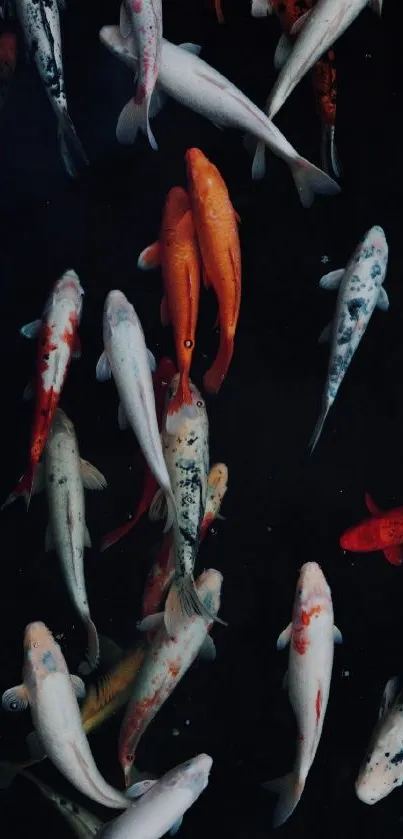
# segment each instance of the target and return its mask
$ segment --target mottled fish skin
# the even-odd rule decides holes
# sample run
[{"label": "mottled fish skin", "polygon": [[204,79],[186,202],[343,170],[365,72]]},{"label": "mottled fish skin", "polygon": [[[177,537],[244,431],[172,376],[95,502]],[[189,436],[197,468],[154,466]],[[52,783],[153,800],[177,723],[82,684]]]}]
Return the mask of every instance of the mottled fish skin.
[{"label": "mottled fish skin", "polygon": [[102,828],[103,822],[83,807],[78,805],[74,802],[58,793],[30,772],[24,771],[21,774],[33,782],[47,799],[53,804],[55,808],[65,819],[78,838],[79,839],[94,839]]},{"label": "mottled fish skin", "polygon": [[135,99],[137,104],[141,104],[145,100],[150,101],[158,76],[162,45],[162,5],[161,0],[126,0],[126,7],[131,19],[136,47],[136,52],[139,57],[137,87]]},{"label": "mottled fish skin", "polygon": [[[119,742],[119,759],[125,775],[126,786],[130,785],[130,774],[140,739],[157,713],[183,677],[197,656],[213,623],[200,616],[195,615],[186,625],[182,626],[175,639],[170,639],[161,614],[161,626],[157,631],[147,652],[136,677],[132,694],[120,731]],[[196,582],[196,589],[201,600],[214,616],[219,612],[222,575],[217,571],[211,569],[202,573]]]},{"label": "mottled fish skin", "polygon": [[57,115],[59,111],[67,112],[67,104],[63,68],[59,11],[57,0],[16,0],[16,10],[24,32],[30,56],[34,60],[48,96]]},{"label": "mottled fish skin", "polygon": [[[396,692],[395,684],[398,680],[390,680],[386,686],[380,712],[380,718],[375,728],[355,785],[356,794],[361,801],[370,805],[375,804],[403,784],[403,691]],[[393,692],[390,698],[386,697],[391,687]]]},{"label": "mottled fish skin", "polygon": [[171,770],[154,783],[150,781],[150,789],[138,799],[135,807],[131,807],[128,811],[112,821],[101,830],[98,839],[125,839],[137,837],[143,839],[159,839],[163,836],[181,820],[184,814],[197,799],[207,786],[212,763],[212,758],[205,754],[201,754]]}]

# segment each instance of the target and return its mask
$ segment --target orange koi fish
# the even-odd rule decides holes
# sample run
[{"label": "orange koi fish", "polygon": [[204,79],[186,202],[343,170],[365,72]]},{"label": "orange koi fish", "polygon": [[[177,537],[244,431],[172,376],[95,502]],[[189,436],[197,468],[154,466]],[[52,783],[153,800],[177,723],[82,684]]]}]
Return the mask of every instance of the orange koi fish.
[{"label": "orange koi fish", "polygon": [[[115,544],[132,530],[144,513],[146,513],[158,489],[158,484],[150,470],[143,456],[141,455],[144,465],[144,477],[143,492],[138,505],[132,517],[121,526],[110,532],[102,539],[100,551],[103,551]],[[162,418],[165,401],[165,394],[169,383],[176,372],[173,362],[168,358],[163,358],[159,363],[156,370],[152,375],[153,380],[156,410],[156,414],[159,428],[161,428]]]},{"label": "orange koi fish", "polygon": [[124,705],[129,699],[134,681],[144,657],[147,646],[145,642],[141,641],[132,652],[125,655],[123,659],[114,666],[106,676],[102,678],[97,685],[91,685],[87,692],[86,698],[81,708],[81,721],[85,734],[92,732]]},{"label": "orange koi fish", "polygon": [[153,268],[161,264],[164,286],[164,295],[161,305],[161,319],[163,326],[172,321],[175,338],[177,360],[180,377],[177,391],[170,403],[166,416],[166,430],[170,433],[175,433],[186,418],[196,416],[189,384],[189,377],[195,341],[199,301],[200,279],[199,256],[189,198],[185,190],[180,187],[174,187],[168,193],[165,204],[159,241],[146,248],[140,255],[137,265],[143,269]]},{"label": "orange koi fish", "polygon": [[16,36],[14,32],[5,31],[0,36],[0,111],[3,106],[7,98],[11,82],[14,75],[17,58],[17,47]]},{"label": "orange koi fish", "polygon": [[205,375],[203,380],[206,391],[210,393],[217,393],[229,368],[233,353],[235,333],[239,315],[241,296],[241,255],[237,224],[240,220],[231,203],[226,185],[218,170],[198,148],[192,148],[187,151],[185,156],[192,212],[203,263],[203,279],[206,287],[212,285],[217,296],[219,308],[220,344],[216,359]]},{"label": "orange koi fish", "polygon": [[340,546],[345,550],[356,552],[369,552],[381,550],[390,564],[397,566],[403,564],[403,507],[395,508],[385,512],[378,507],[367,492],[365,498],[365,503],[372,516],[358,524],[350,527],[340,536]]},{"label": "orange koi fish", "polygon": [[[20,331],[23,336],[29,338],[38,337],[36,396],[36,408],[31,436],[29,465],[27,471],[20,479],[16,488],[8,497],[2,508],[20,496],[24,496],[28,508],[32,492],[35,491],[34,480],[36,469],[44,449],[60,398],[72,357],[80,357],[81,351],[78,330],[82,309],[82,300],[84,292],[75,271],[69,270],[57,281],[46,304],[42,318],[25,325]],[[23,395],[27,398],[31,397],[31,389],[29,385]]]}]

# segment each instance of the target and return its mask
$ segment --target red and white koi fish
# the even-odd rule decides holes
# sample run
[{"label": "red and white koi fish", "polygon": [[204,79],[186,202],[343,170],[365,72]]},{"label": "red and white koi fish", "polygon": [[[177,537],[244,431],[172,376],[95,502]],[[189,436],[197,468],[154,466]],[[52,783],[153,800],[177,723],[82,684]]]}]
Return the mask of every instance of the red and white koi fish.
[{"label": "red and white koi fish", "polygon": [[312,765],[320,740],[329,694],[333,662],[334,643],[342,640],[340,632],[334,625],[333,609],[330,589],[319,565],[314,562],[309,562],[301,567],[294,603],[292,621],[279,637],[277,646],[280,650],[290,643],[288,678],[288,690],[290,702],[295,714],[299,731],[295,764],[291,773],[283,778],[267,782],[265,788],[281,795],[274,814],[273,826],[278,827],[288,819],[297,805],[303,792],[307,776]]},{"label": "red and white koi fish", "polygon": [[[69,270],[57,281],[47,302],[41,320],[34,321],[22,327],[21,334],[28,338],[38,337],[36,396],[35,416],[31,436],[29,465],[25,474],[21,477],[15,490],[7,499],[3,507],[10,503],[20,496],[25,497],[28,508],[33,487],[36,469],[44,449],[65,381],[72,357],[80,357],[81,353],[78,331],[82,309],[82,300],[84,293],[75,270]],[[28,398],[32,394],[28,386],[24,395]]]},{"label": "red and white koi fish", "polygon": [[[165,628],[164,615],[161,613],[144,619],[140,627],[143,631],[157,630],[151,645],[147,651],[136,677],[132,693],[121,728],[119,738],[119,759],[125,776],[126,786],[131,786],[131,771],[140,739],[159,710],[178,684],[202,649],[205,656],[211,660],[215,658],[215,646],[208,634],[213,622],[195,614],[192,619],[180,627],[175,638],[171,640]],[[195,584],[199,597],[213,615],[219,612],[222,577],[218,571],[211,569],[202,573]]]}]

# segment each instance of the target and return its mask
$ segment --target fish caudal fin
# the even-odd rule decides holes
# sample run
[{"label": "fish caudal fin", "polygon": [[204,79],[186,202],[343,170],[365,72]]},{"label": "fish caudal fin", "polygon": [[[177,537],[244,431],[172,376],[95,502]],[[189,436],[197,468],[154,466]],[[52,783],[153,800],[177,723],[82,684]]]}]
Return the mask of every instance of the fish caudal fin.
[{"label": "fish caudal fin", "polygon": [[10,493],[6,500],[1,507],[0,512],[6,507],[22,496],[25,500],[27,509],[28,510],[32,494],[35,494],[34,477],[34,473],[29,469],[20,479],[14,491]]},{"label": "fish caudal fin", "polygon": [[77,175],[77,164],[82,165],[88,165],[88,161],[69,114],[66,112],[59,115],[58,132],[60,151],[63,163],[68,175],[74,179]]},{"label": "fish caudal fin", "polygon": [[204,376],[203,381],[205,390],[210,394],[218,392],[226,375],[232,358],[234,346],[234,337],[226,335],[222,330],[220,333],[220,343],[218,352],[215,360],[210,368]]},{"label": "fish caudal fin", "polygon": [[179,382],[176,394],[171,401],[167,410],[165,426],[167,433],[173,435],[177,433],[184,422],[189,418],[195,418],[197,410],[194,404],[190,390],[188,373],[182,373]]},{"label": "fish caudal fin", "polygon": [[137,522],[140,516],[135,515],[130,519],[126,523],[112,531],[106,534],[101,541],[100,551],[102,552],[106,550],[115,544],[119,541],[130,532]]},{"label": "fish caudal fin", "polygon": [[323,409],[320,415],[316,424],[309,443],[310,453],[312,454],[318,442],[321,435],[326,418],[329,411],[330,405],[326,405]]},{"label": "fish caudal fin", "polygon": [[335,178],[340,178],[340,166],[335,141],[335,127],[324,123],[322,129],[321,156],[322,169],[328,174],[332,174]]},{"label": "fish caudal fin", "polygon": [[253,180],[258,180],[263,179],[265,175],[266,165],[266,161],[265,157],[266,153],[264,141],[259,141],[257,144],[252,165],[252,176]]},{"label": "fish caudal fin", "polygon": [[293,772],[285,776],[265,783],[264,782],[263,787],[270,792],[277,793],[280,797],[274,812],[273,819],[273,827],[276,828],[285,823],[294,811],[301,797],[304,787],[304,782],[298,780],[297,776]]},{"label": "fish caudal fin", "polygon": [[150,127],[149,120],[149,99],[147,98],[140,104],[136,103],[134,98],[131,98],[121,111],[116,128],[116,135],[118,142],[124,145],[131,145],[135,143],[139,129],[147,136],[151,146],[154,150],[158,150],[158,146]]},{"label": "fish caudal fin", "polygon": [[170,637],[174,637],[180,628],[195,616],[203,617],[208,622],[217,622],[227,627],[226,623],[208,610],[201,600],[195,586],[195,582],[192,575],[186,576],[174,579],[166,600],[164,616],[165,626]]},{"label": "fish caudal fin", "polygon": [[86,655],[87,661],[80,663],[79,672],[82,675],[87,675],[94,671],[98,666],[100,655],[100,650],[98,634],[95,625],[89,616],[85,619],[85,623],[88,635],[88,647]]},{"label": "fish caudal fin", "polygon": [[300,198],[302,205],[307,208],[311,206],[313,202],[315,194],[323,194],[332,195],[340,193],[340,186],[327,174],[304,158],[298,157],[290,162],[290,167]]}]

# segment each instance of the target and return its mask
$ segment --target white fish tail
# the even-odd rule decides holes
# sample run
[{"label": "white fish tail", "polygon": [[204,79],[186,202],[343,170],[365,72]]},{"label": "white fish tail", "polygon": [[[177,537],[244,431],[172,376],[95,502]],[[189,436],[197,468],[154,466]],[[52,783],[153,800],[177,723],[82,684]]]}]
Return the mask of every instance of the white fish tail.
[{"label": "white fish tail", "polygon": [[69,176],[73,178],[77,177],[77,168],[76,164],[83,165],[87,165],[88,161],[71,119],[68,112],[61,112],[59,116],[58,125],[58,132],[60,151],[64,166]]},{"label": "white fish tail", "polygon": [[137,104],[132,97],[122,110],[119,117],[116,129],[116,135],[118,142],[124,145],[131,145],[135,143],[139,129],[147,136],[151,146],[154,150],[158,150],[158,146],[150,127],[149,118],[149,98],[147,97],[141,104]]},{"label": "white fish tail", "polygon": [[284,824],[294,811],[302,795],[305,784],[305,782],[298,779],[294,772],[283,777],[264,783],[263,787],[269,791],[276,793],[280,796],[273,817],[273,827],[276,828]]},{"label": "white fish tail", "polygon": [[318,442],[323,429],[324,424],[328,414],[330,408],[330,404],[324,404],[320,415],[316,424],[309,443],[310,453],[312,454]]},{"label": "white fish tail", "polygon": [[180,628],[195,616],[203,617],[208,622],[217,622],[227,627],[226,623],[208,610],[201,600],[195,586],[195,582],[192,575],[186,576],[174,579],[165,604],[164,618],[166,630],[170,637],[174,637]]},{"label": "white fish tail", "polygon": [[266,153],[264,141],[259,141],[257,145],[252,165],[252,177],[254,180],[258,180],[262,179],[265,175],[266,163],[265,157]]},{"label": "white fish tail", "polygon": [[328,174],[330,174],[339,179],[341,173],[337,150],[335,142],[335,127],[324,123],[322,129],[321,156],[322,169]]},{"label": "white fish tail", "polygon": [[340,186],[327,174],[304,158],[300,157],[296,157],[290,163],[290,169],[300,196],[301,203],[305,207],[310,207],[313,202],[315,193],[332,195],[340,192]]},{"label": "white fish tail", "polygon": [[82,675],[87,675],[96,669],[99,662],[100,654],[99,638],[95,625],[89,616],[84,618],[83,619],[87,630],[88,638],[88,647],[86,655],[87,661],[80,663],[79,672]]}]

